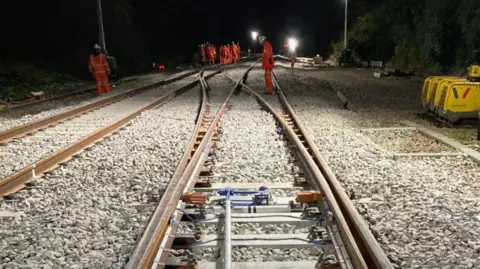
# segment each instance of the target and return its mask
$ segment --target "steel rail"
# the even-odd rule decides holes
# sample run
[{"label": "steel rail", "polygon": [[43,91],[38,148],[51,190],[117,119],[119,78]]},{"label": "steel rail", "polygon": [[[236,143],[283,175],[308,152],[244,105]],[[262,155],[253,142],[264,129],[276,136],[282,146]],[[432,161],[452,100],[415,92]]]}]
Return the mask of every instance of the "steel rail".
[{"label": "steel rail", "polygon": [[339,223],[339,230],[353,266],[357,269],[366,269],[368,268],[366,263],[362,256],[353,236],[348,227],[346,220],[328,183],[305,146],[285,120],[268,102],[246,84],[242,83],[242,89],[256,98],[262,106],[266,108],[276,119],[282,126],[290,141],[294,144],[300,155],[307,165],[307,167],[311,172],[314,178],[316,185],[319,186],[328,203],[337,223]]},{"label": "steel rail", "polygon": [[[199,72],[199,70],[193,70],[179,75],[175,75],[160,81],[122,92],[93,102],[67,111],[62,113],[19,126],[0,132],[0,143],[5,143],[17,138],[22,137],[26,135],[70,119],[95,109],[121,100],[133,95],[138,94],[157,87],[166,84],[185,78]],[[216,68],[213,66],[208,69]]]},{"label": "steel rail", "polygon": [[362,254],[364,260],[369,268],[380,269],[394,269],[390,261],[371,232],[368,226],[351,201],[330,167],[319,151],[312,137],[307,132],[301,121],[297,117],[284,92],[282,91],[274,73],[274,83],[278,90],[278,94],[280,102],[289,113],[295,124],[305,138],[307,147],[311,150],[310,154],[313,160],[322,173],[323,176],[327,181],[337,201],[346,220],[350,230],[354,237],[357,245]]},{"label": "steel rail", "polygon": [[[121,119],[116,121],[105,127],[47,156],[35,163],[0,181],[0,198],[18,191],[23,188],[25,184],[33,180],[37,177],[56,168],[61,164],[69,160],[74,156],[82,152],[87,148],[102,140],[105,137],[119,129],[130,121],[138,116],[145,111],[157,107],[188,90],[199,82],[198,78],[197,80],[171,91],[167,94],[154,100],[154,101]],[[220,70],[208,75],[208,78],[213,76],[222,71]]]},{"label": "steel rail", "polygon": [[[176,209],[182,206],[181,197],[185,192],[193,189],[195,178],[201,173],[201,168],[207,157],[213,144],[212,139],[222,116],[226,111],[230,100],[252,67],[252,65],[235,84],[222,105],[218,110],[206,130],[200,131],[201,123],[197,124],[196,131],[199,133],[194,133],[189,146],[185,152],[160,201],[126,267],[127,269],[140,268],[150,268],[165,267],[164,263],[168,256],[167,250],[171,247],[176,229],[176,225],[171,225],[171,221],[178,221],[181,214],[172,217]],[[197,151],[192,146],[197,145]],[[203,136],[199,140],[198,136]]]}]

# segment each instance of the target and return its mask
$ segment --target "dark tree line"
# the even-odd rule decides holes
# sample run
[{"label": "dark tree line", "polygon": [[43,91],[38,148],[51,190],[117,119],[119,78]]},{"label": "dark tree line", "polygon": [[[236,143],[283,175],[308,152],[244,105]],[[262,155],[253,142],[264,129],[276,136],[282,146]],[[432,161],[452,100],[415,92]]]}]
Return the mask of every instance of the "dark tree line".
[{"label": "dark tree line", "polygon": [[[32,63],[45,68],[51,68],[68,73],[88,75],[87,62],[94,45],[97,41],[97,24],[96,1],[75,0],[65,1],[57,0],[51,1],[15,0],[2,4],[1,16],[2,24],[2,34],[8,38],[8,42],[0,42],[0,61],[7,67],[20,62]],[[105,29],[107,28],[106,41],[109,54],[117,56],[122,67],[121,71],[125,74],[136,72],[146,67],[149,55],[142,37],[142,33],[134,20],[135,13],[130,0],[103,0],[103,9]]]},{"label": "dark tree line", "polygon": [[[348,32],[350,49],[355,50],[364,60],[391,60],[398,67],[409,71],[426,72],[449,72],[454,71],[474,63],[480,63],[480,0],[356,0],[351,2],[350,17],[352,23]],[[340,40],[333,45],[338,49]]]}]

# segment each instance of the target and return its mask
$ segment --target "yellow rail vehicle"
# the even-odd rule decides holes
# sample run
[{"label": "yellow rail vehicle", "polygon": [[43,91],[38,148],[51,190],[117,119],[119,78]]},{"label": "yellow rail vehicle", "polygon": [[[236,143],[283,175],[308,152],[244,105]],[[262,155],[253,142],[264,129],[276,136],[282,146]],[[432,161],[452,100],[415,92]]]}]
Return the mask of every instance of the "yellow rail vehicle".
[{"label": "yellow rail vehicle", "polygon": [[432,76],[427,78],[424,83],[421,97],[422,105],[427,112],[437,118],[450,124],[456,123],[462,120],[471,119],[477,119],[480,108],[480,65],[473,65],[468,67],[468,73],[465,78],[448,76]]},{"label": "yellow rail vehicle", "polygon": [[447,78],[439,80],[436,86],[433,90],[432,93],[429,109],[430,112],[436,113],[437,109],[440,105],[442,99],[442,93],[446,93],[446,91],[451,84],[457,82],[466,82],[466,80],[461,78],[456,77],[458,78]]},{"label": "yellow rail vehicle", "polygon": [[430,112],[430,108],[432,105],[434,97],[434,93],[438,85],[439,81],[450,78],[456,78],[458,77],[440,76],[432,76],[430,77],[429,77],[425,80],[422,92],[422,105],[426,110]]},{"label": "yellow rail vehicle", "polygon": [[455,123],[463,119],[476,119],[478,116],[478,111],[480,108],[480,83],[476,82],[457,82],[450,83],[442,92],[440,100],[436,112],[437,116],[448,121],[448,122]]}]

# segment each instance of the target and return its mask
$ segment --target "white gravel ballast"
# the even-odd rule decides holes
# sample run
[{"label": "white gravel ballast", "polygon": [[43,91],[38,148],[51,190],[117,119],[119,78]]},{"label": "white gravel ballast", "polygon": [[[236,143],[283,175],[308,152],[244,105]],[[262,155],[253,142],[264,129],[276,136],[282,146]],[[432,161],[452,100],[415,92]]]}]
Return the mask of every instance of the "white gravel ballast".
[{"label": "white gravel ballast", "polygon": [[234,96],[232,100],[233,108],[224,115],[221,121],[221,125],[224,131],[220,140],[217,144],[217,148],[216,152],[218,160],[214,167],[214,173],[213,182],[248,183],[257,182],[273,183],[284,182],[293,182],[293,176],[291,173],[292,165],[289,161],[290,155],[284,141],[278,138],[275,132],[276,127],[274,119],[271,114],[261,109],[256,100],[242,92],[239,96]]},{"label": "white gravel ballast", "polygon": [[338,103],[325,101],[325,93],[323,88],[298,87],[301,83],[286,72],[279,70],[277,73],[281,87],[286,93],[299,116],[313,133],[317,146],[329,163],[359,211],[365,218],[373,233],[396,268],[480,268],[480,167],[464,157],[422,158],[407,158],[396,161],[391,158],[390,152],[384,150],[372,141],[368,134],[362,133],[357,123],[361,114],[345,111]]},{"label": "white gravel ballast", "polygon": [[12,212],[18,214],[17,218],[5,217],[0,219],[0,268],[120,268],[124,262],[125,257],[133,251],[136,239],[140,236],[174,171],[193,132],[199,103],[198,89],[196,88],[174,99],[158,109],[145,112],[130,125],[37,181],[34,187],[25,189],[15,194],[13,200],[0,202],[0,212]]},{"label": "white gravel ballast", "polygon": [[[85,93],[81,93],[59,99],[31,105],[26,107],[13,110],[0,112],[0,132],[7,130],[14,127],[19,126],[50,117],[89,103],[99,100],[93,92],[87,92]],[[102,96],[99,98],[104,98],[111,95],[120,93],[131,89],[161,81],[166,78],[166,74],[160,73],[155,74],[151,74],[139,77],[138,79],[131,81],[125,82],[115,87],[111,86],[112,91],[108,94]],[[94,83],[90,86],[94,87]]]}]

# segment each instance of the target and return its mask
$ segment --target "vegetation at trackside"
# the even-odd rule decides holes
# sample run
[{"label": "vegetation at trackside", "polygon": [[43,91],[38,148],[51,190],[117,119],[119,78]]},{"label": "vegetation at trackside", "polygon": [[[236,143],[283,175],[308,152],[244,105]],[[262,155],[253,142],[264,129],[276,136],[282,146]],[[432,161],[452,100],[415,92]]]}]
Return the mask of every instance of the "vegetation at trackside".
[{"label": "vegetation at trackside", "polygon": [[23,99],[29,96],[31,92],[36,92],[43,91],[50,96],[60,95],[61,94],[76,90],[92,83],[87,81],[83,81],[66,74],[57,72],[40,69],[31,64],[17,64],[12,67],[3,67],[0,73],[0,100],[7,101],[13,101]]},{"label": "vegetation at trackside", "polygon": [[[358,0],[349,2],[349,14],[350,26],[348,32],[349,49],[364,60],[375,60],[392,61],[396,68],[425,74],[453,72],[474,63],[480,63],[480,1],[476,0]],[[342,39],[331,44],[337,56],[343,45]]]}]

